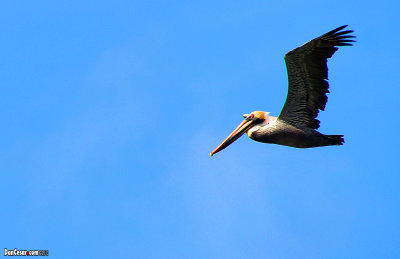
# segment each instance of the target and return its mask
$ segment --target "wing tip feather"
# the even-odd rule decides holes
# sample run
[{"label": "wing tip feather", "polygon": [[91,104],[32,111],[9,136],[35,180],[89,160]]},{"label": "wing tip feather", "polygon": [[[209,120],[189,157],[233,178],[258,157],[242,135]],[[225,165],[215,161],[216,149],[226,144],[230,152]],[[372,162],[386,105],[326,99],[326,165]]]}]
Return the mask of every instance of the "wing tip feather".
[{"label": "wing tip feather", "polygon": [[353,46],[352,42],[356,42],[357,41],[351,39],[356,38],[356,36],[350,34],[354,32],[354,30],[342,30],[348,26],[349,25],[343,25],[317,38],[319,39],[327,41],[333,45],[334,46]]}]

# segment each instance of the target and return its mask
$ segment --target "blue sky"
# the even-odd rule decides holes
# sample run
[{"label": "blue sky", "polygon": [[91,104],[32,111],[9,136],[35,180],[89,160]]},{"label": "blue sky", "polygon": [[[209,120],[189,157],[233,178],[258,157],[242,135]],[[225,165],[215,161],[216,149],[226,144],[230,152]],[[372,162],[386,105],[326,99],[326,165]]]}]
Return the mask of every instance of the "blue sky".
[{"label": "blue sky", "polygon": [[[0,97],[1,115],[0,167],[2,183],[0,190],[1,214],[0,248],[47,249],[56,258],[400,258],[399,136],[399,34],[399,1],[316,1],[5,1],[0,11],[2,93]],[[210,159],[209,154],[242,120],[241,115],[256,110],[264,110],[278,116],[287,94],[286,72],[283,57],[286,52],[342,24],[349,24],[357,38],[355,46],[341,48],[329,62],[331,91],[326,111],[320,114],[321,132],[328,134],[345,134],[345,146],[308,149],[300,149],[257,143],[244,137]]]}]

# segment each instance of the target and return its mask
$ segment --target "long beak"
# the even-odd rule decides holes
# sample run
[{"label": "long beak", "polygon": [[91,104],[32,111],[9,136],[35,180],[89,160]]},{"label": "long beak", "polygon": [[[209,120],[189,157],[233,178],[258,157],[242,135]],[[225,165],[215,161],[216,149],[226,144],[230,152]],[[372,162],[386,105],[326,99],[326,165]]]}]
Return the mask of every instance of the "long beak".
[{"label": "long beak", "polygon": [[245,120],[224,140],[216,149],[214,149],[210,154],[210,156],[212,156],[216,153],[224,149],[234,142],[236,140],[248,130],[253,126],[253,121],[249,121]]}]

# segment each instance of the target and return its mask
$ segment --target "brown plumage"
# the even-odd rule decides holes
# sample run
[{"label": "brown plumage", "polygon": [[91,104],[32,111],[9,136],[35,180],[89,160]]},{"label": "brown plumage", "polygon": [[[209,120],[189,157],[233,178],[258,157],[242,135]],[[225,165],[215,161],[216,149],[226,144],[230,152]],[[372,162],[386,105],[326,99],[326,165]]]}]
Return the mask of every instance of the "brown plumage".
[{"label": "brown plumage", "polygon": [[245,119],[210,155],[217,153],[228,146],[246,132],[251,139],[261,142],[276,144],[300,148],[316,147],[334,145],[342,145],[344,142],[343,135],[325,135],[318,132],[320,122],[316,118],[320,110],[324,110],[327,100],[326,94],[329,92],[327,60],[337,51],[339,46],[351,46],[354,41],[355,36],[349,35],[353,30],[343,30],[347,25],[335,29],[321,36],[316,38],[297,48],[288,52],[285,56],[285,60],[288,74],[288,93],[286,101],[280,114],[278,117],[269,116],[269,112],[258,111],[243,115]]}]

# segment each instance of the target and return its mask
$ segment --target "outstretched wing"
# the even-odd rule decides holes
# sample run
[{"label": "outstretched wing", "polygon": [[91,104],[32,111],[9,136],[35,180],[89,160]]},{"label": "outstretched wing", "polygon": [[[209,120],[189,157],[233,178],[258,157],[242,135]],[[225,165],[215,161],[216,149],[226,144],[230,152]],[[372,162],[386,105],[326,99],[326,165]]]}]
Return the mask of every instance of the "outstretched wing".
[{"label": "outstretched wing", "polygon": [[351,46],[354,40],[349,39],[355,37],[348,34],[354,32],[351,30],[342,31],[347,25],[335,29],[289,52],[285,55],[285,59],[288,76],[288,93],[286,101],[278,119],[282,120],[298,127],[309,127],[318,130],[320,122],[316,118],[318,114],[319,110],[324,110],[327,100],[326,93],[329,92],[327,61],[336,51],[338,46]]}]

